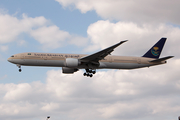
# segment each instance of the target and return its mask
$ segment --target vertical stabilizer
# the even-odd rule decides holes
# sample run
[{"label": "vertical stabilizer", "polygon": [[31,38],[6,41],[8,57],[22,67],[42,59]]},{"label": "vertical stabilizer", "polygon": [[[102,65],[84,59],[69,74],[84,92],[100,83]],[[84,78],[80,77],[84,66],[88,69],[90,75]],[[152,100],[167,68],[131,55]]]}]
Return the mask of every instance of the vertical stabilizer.
[{"label": "vertical stabilizer", "polygon": [[142,56],[143,57],[154,58],[158,59],[160,55],[162,50],[167,38],[161,38],[149,51]]}]

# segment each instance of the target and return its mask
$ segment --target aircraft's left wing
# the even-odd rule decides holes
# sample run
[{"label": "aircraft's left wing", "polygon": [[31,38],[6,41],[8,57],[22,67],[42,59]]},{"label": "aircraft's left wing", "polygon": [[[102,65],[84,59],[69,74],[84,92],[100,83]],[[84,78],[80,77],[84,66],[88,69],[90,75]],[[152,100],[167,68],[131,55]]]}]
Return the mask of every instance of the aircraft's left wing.
[{"label": "aircraft's left wing", "polygon": [[123,41],[122,41],[112,46],[102,50],[93,54],[86,56],[82,58],[80,58],[80,61],[85,62],[98,62],[98,61],[103,59],[112,52],[114,51],[114,49],[123,43],[127,41],[127,40]]}]

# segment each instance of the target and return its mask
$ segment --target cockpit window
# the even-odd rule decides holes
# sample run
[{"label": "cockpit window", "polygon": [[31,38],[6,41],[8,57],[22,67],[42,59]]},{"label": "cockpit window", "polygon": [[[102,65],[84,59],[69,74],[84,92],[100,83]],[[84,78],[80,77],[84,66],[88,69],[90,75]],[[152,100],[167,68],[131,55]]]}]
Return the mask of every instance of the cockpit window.
[{"label": "cockpit window", "polygon": [[14,57],[14,55],[10,56],[13,57]]},{"label": "cockpit window", "polygon": [[31,55],[31,53],[28,53],[28,55]]}]

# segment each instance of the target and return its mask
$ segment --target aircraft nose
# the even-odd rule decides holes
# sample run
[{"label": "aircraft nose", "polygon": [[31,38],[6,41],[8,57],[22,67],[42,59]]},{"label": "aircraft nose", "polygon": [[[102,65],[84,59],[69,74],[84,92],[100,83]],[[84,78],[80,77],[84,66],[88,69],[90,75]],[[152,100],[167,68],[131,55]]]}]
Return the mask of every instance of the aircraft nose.
[{"label": "aircraft nose", "polygon": [[8,62],[12,62],[12,58],[10,56],[7,60]]}]

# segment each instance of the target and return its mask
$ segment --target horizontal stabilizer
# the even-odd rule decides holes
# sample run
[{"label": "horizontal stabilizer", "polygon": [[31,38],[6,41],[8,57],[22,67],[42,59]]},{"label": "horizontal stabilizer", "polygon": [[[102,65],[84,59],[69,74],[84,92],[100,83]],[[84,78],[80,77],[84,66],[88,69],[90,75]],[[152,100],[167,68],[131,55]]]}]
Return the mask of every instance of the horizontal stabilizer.
[{"label": "horizontal stabilizer", "polygon": [[159,62],[164,61],[173,57],[175,56],[168,56],[166,57],[165,57],[158,59],[150,61],[151,62]]}]

